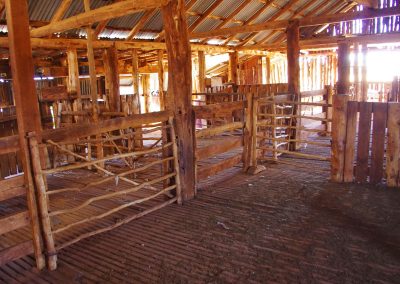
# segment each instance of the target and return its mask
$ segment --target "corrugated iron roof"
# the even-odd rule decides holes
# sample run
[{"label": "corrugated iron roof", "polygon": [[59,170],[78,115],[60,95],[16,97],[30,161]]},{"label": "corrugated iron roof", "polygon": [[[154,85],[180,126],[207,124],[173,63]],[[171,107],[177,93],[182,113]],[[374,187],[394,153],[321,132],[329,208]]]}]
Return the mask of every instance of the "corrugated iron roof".
[{"label": "corrugated iron roof", "polygon": [[[245,1],[250,1],[234,18],[223,27],[226,28],[238,26],[247,21],[267,4],[267,8],[250,24],[262,23],[267,21],[279,12],[279,9],[291,2],[291,0],[273,0],[269,1],[255,0],[225,0],[211,13],[211,17],[206,18],[195,30],[197,32],[205,32],[214,29],[238,7]],[[119,39],[125,39],[129,32],[138,22],[145,12],[141,12],[113,19],[108,22],[107,27],[98,35],[102,38]],[[28,0],[29,6],[29,13],[31,21],[47,22],[51,20],[63,0]],[[338,10],[348,3],[341,0],[343,6],[333,5],[340,0],[331,0],[326,1],[320,0],[315,1],[311,0],[298,0],[289,10],[277,18],[278,20],[289,19],[298,11],[302,11],[298,17],[304,16],[308,14],[321,4],[325,3],[324,7],[336,6]],[[135,37],[137,39],[154,40],[162,30],[163,26],[161,13],[158,9],[154,14],[143,26],[141,30]],[[188,15],[188,26],[192,25],[199,17],[199,16],[207,11],[217,0],[198,0],[189,10],[197,15]],[[72,3],[64,15],[65,18],[84,12],[83,0],[72,0]],[[115,0],[91,0],[91,8],[94,9],[113,3]],[[63,35],[78,36],[86,36],[84,29],[70,30]],[[252,40],[256,42],[265,38],[271,32],[267,31],[263,31],[258,33]],[[237,39],[245,39],[249,34],[239,34],[234,36]],[[321,9],[312,13],[315,15],[326,13],[325,9]],[[307,8],[302,10],[302,7],[308,5],[312,1],[314,3]],[[237,41],[231,41],[227,44],[237,44]],[[0,32],[6,32],[6,28],[1,28]],[[328,9],[329,12],[335,12]],[[186,0],[186,4],[190,1]],[[4,12],[2,16],[4,20]]]}]

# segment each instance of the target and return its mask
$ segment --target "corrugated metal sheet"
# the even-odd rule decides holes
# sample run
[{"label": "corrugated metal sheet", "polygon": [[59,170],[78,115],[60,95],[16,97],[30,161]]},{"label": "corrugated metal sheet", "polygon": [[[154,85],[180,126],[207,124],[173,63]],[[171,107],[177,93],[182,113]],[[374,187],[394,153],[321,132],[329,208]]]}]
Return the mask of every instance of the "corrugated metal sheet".
[{"label": "corrugated metal sheet", "polygon": [[[234,19],[244,22],[250,18],[265,5],[269,5],[251,24],[261,23],[265,22],[279,12],[279,9],[292,2],[291,0],[273,0],[273,4],[266,4],[258,0],[252,0],[238,14],[234,16]],[[101,38],[109,38],[124,39],[130,31],[138,22],[145,12],[141,12],[110,20],[106,28],[100,35]],[[222,20],[227,17],[246,0],[225,0],[210,14],[222,19],[212,18],[207,18],[194,30],[197,32],[203,32],[215,29]],[[63,0],[28,0],[29,6],[29,13],[31,21],[50,21]],[[307,15],[322,3],[326,4],[313,15],[316,15],[332,12],[330,8],[339,0],[331,0],[327,1],[319,0],[303,11],[303,7],[313,0],[298,0],[289,10],[278,18],[279,20],[292,18],[293,14],[301,10],[301,16]],[[163,23],[161,13],[159,10],[143,25],[142,31],[134,38],[150,40],[155,38],[157,34],[163,30]],[[199,0],[191,7],[190,11],[199,14],[203,14],[217,0]],[[83,0],[73,0],[71,5],[64,15],[65,18],[81,13],[84,9],[83,4]],[[114,0],[91,0],[91,8],[94,9],[113,3]],[[77,37],[86,35],[84,28],[65,32],[65,35]],[[191,26],[200,16],[188,15],[188,25]],[[264,38],[268,32],[261,32],[253,39],[257,41]],[[242,24],[235,22],[230,22],[223,26],[227,28],[237,26]],[[235,38],[243,39],[249,34],[239,34]],[[336,10],[341,9],[348,1],[341,1],[343,5],[337,6]],[[6,28],[2,28],[0,32],[6,32]],[[2,16],[4,19],[4,11]],[[186,0],[187,3],[191,0]]]},{"label": "corrugated metal sheet", "polygon": [[141,12],[129,15],[128,15],[110,20],[108,24],[109,27],[122,28],[130,29],[131,28],[135,26],[140,19],[144,14],[146,12]]},{"label": "corrugated metal sheet", "polygon": [[229,16],[232,12],[242,4],[245,0],[234,1],[230,0],[224,0],[213,12],[212,14],[220,17],[225,18]]}]

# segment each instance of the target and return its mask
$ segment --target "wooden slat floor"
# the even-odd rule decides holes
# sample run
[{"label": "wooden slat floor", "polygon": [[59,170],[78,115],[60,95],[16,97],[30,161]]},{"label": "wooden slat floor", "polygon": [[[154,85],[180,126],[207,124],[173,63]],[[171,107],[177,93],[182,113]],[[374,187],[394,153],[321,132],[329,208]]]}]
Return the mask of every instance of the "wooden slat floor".
[{"label": "wooden slat floor", "polygon": [[352,184],[335,184],[328,182],[328,174],[282,165],[268,165],[268,170],[256,176],[245,175],[237,168],[226,171],[216,184],[205,184],[195,200],[188,202],[183,206],[173,204],[109,232],[86,239],[62,250],[59,254],[59,268],[52,272],[35,270],[32,257],[27,257],[0,267],[0,281],[4,283],[299,283],[400,283],[400,190]]}]

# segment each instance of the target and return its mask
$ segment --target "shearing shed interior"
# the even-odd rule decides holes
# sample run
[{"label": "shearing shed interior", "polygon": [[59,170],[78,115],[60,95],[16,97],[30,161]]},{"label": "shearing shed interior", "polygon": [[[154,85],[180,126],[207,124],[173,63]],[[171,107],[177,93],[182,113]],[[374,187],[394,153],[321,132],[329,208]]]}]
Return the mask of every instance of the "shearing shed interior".
[{"label": "shearing shed interior", "polygon": [[78,0],[0,0],[0,283],[400,283],[400,0]]}]

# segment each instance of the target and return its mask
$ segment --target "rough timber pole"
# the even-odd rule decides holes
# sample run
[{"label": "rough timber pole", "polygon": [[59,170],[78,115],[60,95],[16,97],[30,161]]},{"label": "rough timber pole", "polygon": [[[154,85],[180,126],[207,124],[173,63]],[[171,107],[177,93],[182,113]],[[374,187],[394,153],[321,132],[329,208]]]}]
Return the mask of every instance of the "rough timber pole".
[{"label": "rough timber pole", "polygon": [[106,94],[108,98],[110,107],[110,111],[115,112],[121,112],[120,103],[119,81],[118,64],[118,60],[117,51],[115,47],[111,47],[106,49],[104,55],[104,62],[106,82]]},{"label": "rough timber pole", "polygon": [[[299,60],[300,52],[299,37],[300,39],[299,30],[299,22],[295,20],[289,24],[287,31],[287,52],[288,74],[288,89],[289,93],[294,94],[294,101],[300,101],[300,65]],[[295,129],[291,139],[295,140],[300,138],[301,134]],[[290,147],[291,151],[296,150],[296,142],[291,142]],[[295,125],[301,126],[301,121],[292,123]],[[295,108],[295,115],[299,111]]]},{"label": "rough timber pole", "polygon": [[203,51],[198,51],[198,55],[199,73],[199,91],[200,93],[204,93],[206,88],[206,84],[205,79],[206,81],[206,65],[205,52]]},{"label": "rough timber pole", "polygon": [[16,109],[22,163],[23,164],[25,183],[27,190],[27,201],[32,228],[33,242],[37,268],[41,269],[45,267],[45,261],[41,250],[39,219],[38,219],[36,202],[33,179],[31,172],[31,163],[28,145],[26,138],[27,132],[35,132],[41,138],[41,126],[40,115],[34,80],[34,70],[29,29],[29,21],[27,1],[5,0],[9,43],[10,49],[10,58],[13,80],[13,92],[17,108]]},{"label": "rough timber pole", "polygon": [[235,52],[229,53],[229,82],[231,82],[235,84],[236,86],[238,83],[238,53],[236,50]]},{"label": "rough timber pole", "polygon": [[185,0],[172,0],[166,6],[162,7],[162,11],[165,33],[165,39],[167,48],[169,72],[168,89],[168,95],[171,99],[172,105],[171,109],[174,113],[176,124],[177,139],[178,145],[180,178],[181,182],[183,199],[188,200],[195,196],[195,170],[194,147],[195,138],[193,109],[191,104],[192,86],[191,53],[189,42],[185,9]]},{"label": "rough timber pole", "polygon": [[140,105],[139,86],[139,68],[138,61],[139,61],[138,57],[138,53],[137,49],[133,49],[132,52],[132,69],[133,89],[132,112],[134,114],[140,114]]},{"label": "rough timber pole", "polygon": [[349,42],[345,41],[341,41],[338,45],[338,73],[337,90],[337,94],[344,94],[348,95],[349,94],[350,84],[350,77],[349,79],[350,73],[350,64],[349,51],[350,47]]},{"label": "rough timber pole", "polygon": [[164,66],[163,62],[164,52],[163,50],[159,50],[158,53],[158,75],[159,91],[160,107],[160,111],[165,110],[165,102],[164,83]]}]

